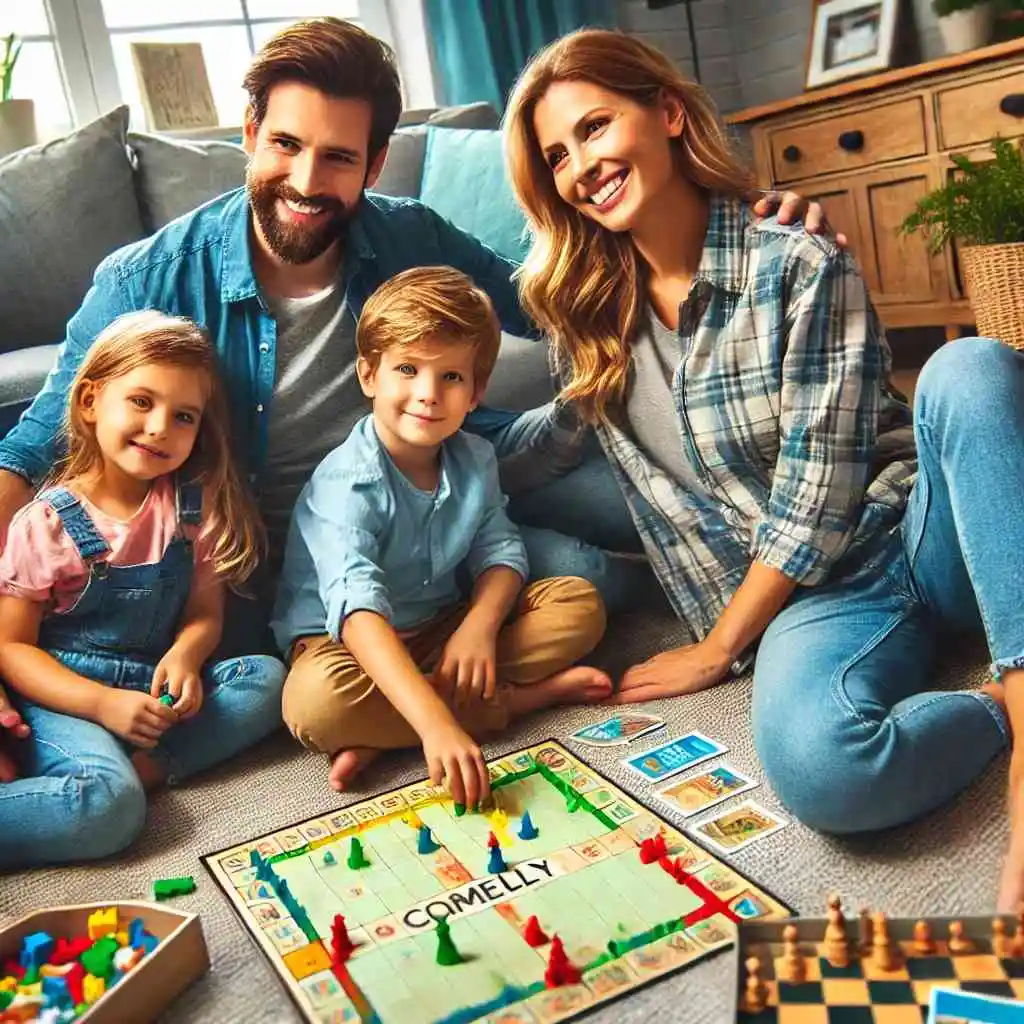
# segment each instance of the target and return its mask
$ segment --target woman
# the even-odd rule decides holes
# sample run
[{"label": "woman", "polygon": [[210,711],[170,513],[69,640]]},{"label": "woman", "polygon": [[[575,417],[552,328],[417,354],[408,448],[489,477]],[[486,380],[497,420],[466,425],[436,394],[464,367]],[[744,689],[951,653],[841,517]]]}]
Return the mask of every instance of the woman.
[{"label": "woman", "polygon": [[[587,29],[554,43],[526,68],[510,100],[505,123],[511,179],[536,236],[520,280],[525,306],[552,338],[568,399],[596,426],[664,590],[697,641],[628,670],[618,699],[638,701],[693,692],[722,682],[756,658],[753,714],[756,745],[772,786],[792,812],[815,828],[837,833],[881,829],[919,816],[961,791],[1008,742],[1011,722],[1024,720],[1019,666],[1024,664],[1024,625],[1012,555],[1024,548],[1024,513],[978,494],[1024,494],[1024,373],[1022,357],[993,341],[961,341],[936,354],[921,374],[914,418],[889,388],[890,349],[851,257],[795,227],[753,220],[743,200],[750,178],[731,150],[706,95],[656,50],[625,34]],[[982,628],[992,650],[994,682],[970,693],[927,692],[938,630]],[[1014,832],[1000,899],[1008,907],[1024,893],[1024,835]],[[1018,802],[1024,754],[1011,767],[1012,807]]]}]

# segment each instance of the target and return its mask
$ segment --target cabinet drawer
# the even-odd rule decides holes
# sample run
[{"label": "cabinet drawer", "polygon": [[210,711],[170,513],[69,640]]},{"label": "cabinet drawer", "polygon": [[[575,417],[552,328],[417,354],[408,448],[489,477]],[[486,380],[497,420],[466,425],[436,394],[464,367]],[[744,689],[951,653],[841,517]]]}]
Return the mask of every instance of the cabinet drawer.
[{"label": "cabinet drawer", "polygon": [[940,147],[947,149],[965,147],[988,142],[997,135],[1008,137],[1024,134],[1024,69],[1016,69],[999,78],[953,86],[937,92]]},{"label": "cabinet drawer", "polygon": [[922,98],[916,96],[884,106],[841,114],[828,119],[793,127],[781,127],[770,132],[769,140],[775,184],[818,175],[865,167],[897,159],[922,155],[927,151]]}]

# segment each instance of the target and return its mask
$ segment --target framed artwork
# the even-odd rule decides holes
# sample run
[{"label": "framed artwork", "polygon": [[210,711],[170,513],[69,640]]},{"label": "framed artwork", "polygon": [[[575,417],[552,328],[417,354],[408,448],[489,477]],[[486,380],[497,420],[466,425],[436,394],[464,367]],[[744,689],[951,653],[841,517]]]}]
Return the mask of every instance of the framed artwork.
[{"label": "framed artwork", "polygon": [[806,85],[808,89],[831,84],[851,77],[883,71],[893,66],[896,54],[900,0],[815,0],[812,30],[807,66]]},{"label": "framed artwork", "polygon": [[209,82],[201,43],[131,43],[131,50],[148,129],[162,131],[216,127],[219,121]]}]

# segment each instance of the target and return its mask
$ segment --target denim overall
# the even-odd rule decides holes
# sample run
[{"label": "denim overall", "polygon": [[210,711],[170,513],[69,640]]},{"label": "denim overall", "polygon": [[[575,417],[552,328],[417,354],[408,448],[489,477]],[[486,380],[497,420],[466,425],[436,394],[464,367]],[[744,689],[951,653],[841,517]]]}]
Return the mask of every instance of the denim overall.
[{"label": "denim overall", "polygon": [[[135,748],[94,721],[60,713],[12,695],[33,733],[20,749],[22,778],[0,786],[0,869],[79,861],[111,855],[129,845],[145,826],[146,798],[131,759]],[[176,490],[178,529],[159,564],[113,566],[102,560],[110,548],[79,499],[61,487],[40,495],[55,511],[89,569],[89,580],[74,606],[66,613],[44,616],[37,645],[82,677],[116,688],[150,692],[155,666],[173,645],[190,591],[194,567],[194,550],[182,527],[200,524],[201,492],[197,486],[179,485]],[[281,694],[286,670],[280,660],[260,653],[205,663],[202,670],[204,697],[199,713],[170,727],[147,754],[163,768],[170,785],[230,757],[268,735],[281,724]]]}]

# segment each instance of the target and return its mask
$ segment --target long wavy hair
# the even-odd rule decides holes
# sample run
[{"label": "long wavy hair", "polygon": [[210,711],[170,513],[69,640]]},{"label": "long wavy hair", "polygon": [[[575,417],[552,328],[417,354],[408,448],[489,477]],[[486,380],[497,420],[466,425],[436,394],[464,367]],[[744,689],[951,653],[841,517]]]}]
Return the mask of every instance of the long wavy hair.
[{"label": "long wavy hair", "polygon": [[102,464],[102,455],[94,429],[82,415],[82,392],[87,381],[97,388],[140,367],[154,363],[192,369],[203,378],[206,400],[192,453],[178,472],[182,479],[202,485],[204,494],[204,524],[201,535],[214,538],[210,555],[216,574],[236,590],[253,573],[265,549],[265,531],[260,517],[236,470],[230,447],[230,417],[214,351],[204,331],[191,320],[148,310],[121,316],[102,331],[86,355],[72,383],[64,424],[66,455],[48,481],[55,486],[89,476]]},{"label": "long wavy hair", "polygon": [[608,231],[561,199],[533,126],[535,107],[554,83],[583,80],[652,108],[667,94],[678,98],[686,114],[682,136],[671,139],[679,172],[705,192],[742,197],[752,184],[749,171],[736,155],[707,92],[681,74],[666,56],[641,40],[618,31],[584,29],[565,36],[538,53],[522,73],[510,97],[504,120],[507,160],[512,187],[532,229],[533,241],[518,280],[524,306],[552,341],[554,358],[563,380],[562,398],[576,401],[582,415],[590,422],[609,419],[609,408],[624,400],[629,374],[631,345],[647,305],[647,268],[629,234]]}]

